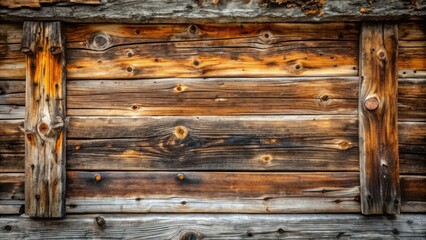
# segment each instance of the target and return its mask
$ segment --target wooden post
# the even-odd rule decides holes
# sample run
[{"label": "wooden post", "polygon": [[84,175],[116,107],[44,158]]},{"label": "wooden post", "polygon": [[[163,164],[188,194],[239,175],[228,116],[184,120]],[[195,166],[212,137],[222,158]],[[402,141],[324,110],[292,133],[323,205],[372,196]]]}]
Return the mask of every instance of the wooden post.
[{"label": "wooden post", "polygon": [[399,158],[398,154],[397,95],[398,83],[397,74],[398,30],[397,25],[393,24],[371,23],[366,23],[362,26],[360,55],[361,77],[359,104],[360,173],[361,193],[361,206],[363,214],[399,214],[400,210]]},{"label": "wooden post", "polygon": [[25,125],[25,169],[26,175],[25,186],[26,214],[32,217],[63,217],[65,213],[65,135],[64,127],[65,109],[65,81],[66,77],[65,62],[65,42],[61,22],[24,22],[22,50],[26,55],[26,102]]}]

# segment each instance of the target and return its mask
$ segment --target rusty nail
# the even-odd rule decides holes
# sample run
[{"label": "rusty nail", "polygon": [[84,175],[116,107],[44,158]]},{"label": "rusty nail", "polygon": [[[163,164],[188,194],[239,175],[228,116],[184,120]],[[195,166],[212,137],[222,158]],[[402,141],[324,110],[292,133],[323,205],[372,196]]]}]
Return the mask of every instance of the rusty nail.
[{"label": "rusty nail", "polygon": [[372,97],[365,100],[364,104],[365,108],[371,111],[376,110],[379,106],[379,99],[378,101],[377,97]]},{"label": "rusty nail", "polygon": [[102,180],[102,176],[98,174],[95,176],[95,180],[98,182]]},{"label": "rusty nail", "polygon": [[179,173],[177,176],[177,177],[179,180],[183,180],[185,178],[184,175],[185,174]]}]

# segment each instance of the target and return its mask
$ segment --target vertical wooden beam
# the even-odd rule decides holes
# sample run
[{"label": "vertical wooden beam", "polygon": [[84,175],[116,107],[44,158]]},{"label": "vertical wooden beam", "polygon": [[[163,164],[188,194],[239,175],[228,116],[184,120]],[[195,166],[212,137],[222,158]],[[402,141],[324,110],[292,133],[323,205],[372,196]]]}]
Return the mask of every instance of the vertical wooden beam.
[{"label": "vertical wooden beam", "polygon": [[369,23],[364,23],[362,28],[360,53],[361,78],[359,104],[360,171],[361,195],[361,206],[363,214],[399,214],[400,210],[399,158],[398,153],[397,104],[397,71],[398,33],[397,24]]},{"label": "vertical wooden beam", "polygon": [[25,198],[26,214],[32,217],[63,217],[65,213],[65,133],[64,129],[65,107],[65,81],[66,77],[65,62],[65,41],[61,22],[24,22],[22,50],[26,55],[26,89],[25,140],[25,170],[26,174],[25,187]]}]

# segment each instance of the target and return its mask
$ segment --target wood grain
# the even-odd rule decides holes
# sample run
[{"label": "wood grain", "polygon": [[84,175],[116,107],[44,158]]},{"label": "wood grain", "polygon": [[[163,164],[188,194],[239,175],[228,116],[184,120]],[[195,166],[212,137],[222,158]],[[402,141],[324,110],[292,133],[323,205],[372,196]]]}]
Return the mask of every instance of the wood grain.
[{"label": "wood grain", "polygon": [[49,4],[63,2],[68,2],[82,4],[91,4],[98,5],[100,4],[100,0],[3,0],[0,2],[0,6],[2,6],[10,8],[19,8],[24,7],[39,8],[44,4],[51,3]]},{"label": "wood grain", "polygon": [[[359,178],[357,173],[279,173],[263,172],[259,173],[221,172],[140,172],[123,172],[119,171],[105,172],[67,171],[67,198],[136,198],[189,197],[193,196],[202,197],[227,198],[231,200],[235,198],[284,197],[323,197],[350,196],[354,197],[353,191],[358,189]],[[100,175],[102,180],[96,181],[96,175]],[[179,179],[179,174],[183,174],[183,179]]]},{"label": "wood grain", "polygon": [[24,193],[24,180],[25,174],[23,173],[0,173],[0,202],[2,202],[2,200],[23,200],[25,196]]},{"label": "wood grain", "polygon": [[0,44],[0,79],[9,79],[7,80],[15,79],[25,79],[25,70],[26,66],[25,59],[25,55],[20,51],[21,45],[19,44]]},{"label": "wood grain", "polygon": [[98,214],[107,213],[168,213],[172,212],[179,213],[192,213],[196,212],[215,213],[314,213],[356,213],[360,212],[359,194],[359,189],[353,189],[353,196],[336,196],[333,198],[311,197],[307,198],[303,197],[270,197],[227,199],[229,198],[203,198],[195,197],[145,198],[67,198],[67,213],[73,214],[96,213]]},{"label": "wood grain", "polygon": [[23,214],[25,206],[24,205],[24,201],[22,200],[0,200],[0,213],[3,215],[14,215]]},{"label": "wood grain", "polygon": [[[332,25],[325,27],[335,34],[324,34],[322,30],[315,32],[316,25],[297,25],[303,32],[296,34],[292,31],[287,32],[288,25],[271,24],[271,25],[250,26],[237,25],[224,26],[223,33],[212,33],[220,27],[213,26],[209,30],[209,25],[196,27],[178,25],[176,29],[170,30],[171,25],[164,28],[160,26],[147,28],[145,33],[154,36],[159,32],[157,38],[142,40],[134,37],[145,30],[135,27],[119,31],[118,36],[112,36],[107,32],[94,32],[89,35],[83,30],[82,36],[87,39],[70,44],[77,48],[69,48],[67,56],[67,74],[70,79],[119,79],[185,77],[271,77],[296,76],[356,76],[358,72],[358,46],[357,41],[340,39],[345,37],[346,30],[342,29],[342,25]],[[174,31],[180,31],[175,40],[169,41]],[[205,36],[203,40],[203,28],[207,28]],[[349,38],[354,30],[349,29]],[[196,36],[199,28],[201,37]],[[306,33],[306,39],[302,37]]]},{"label": "wood grain", "polygon": [[24,146],[24,120],[0,120],[0,172],[24,172],[25,147]]},{"label": "wood grain", "polygon": [[69,81],[67,85],[67,111],[70,116],[98,115],[102,116],[125,115],[135,116],[140,115],[222,115],[273,114],[357,114],[358,78],[283,78],[231,79],[227,78],[215,79],[174,79],[124,80],[78,80]]},{"label": "wood grain", "polygon": [[398,214],[400,210],[399,164],[398,147],[398,124],[397,93],[398,89],[397,70],[398,29],[396,24],[366,23],[362,27],[361,44],[361,79],[359,109],[359,129],[361,197],[362,214]]},{"label": "wood grain", "polygon": [[[219,23],[251,22],[255,23],[266,22],[340,22],[392,20],[423,20],[426,14],[423,10],[426,4],[422,1],[381,1],[349,0],[329,0],[322,2],[324,5],[320,14],[306,14],[298,8],[292,8],[288,9],[287,4],[275,4],[279,1],[264,1],[266,2],[233,0],[222,1],[218,4],[214,4],[213,1],[163,0],[116,0],[114,1],[102,1],[102,5],[96,6],[61,4],[45,6],[39,9],[0,9],[0,20],[16,21],[29,20],[40,20],[53,19],[68,22],[108,22],[141,24],[142,23],[186,23],[190,22]],[[362,7],[371,10],[367,13],[361,12]],[[302,3],[312,3],[309,1],[302,1]]]},{"label": "wood grain", "polygon": [[400,122],[398,126],[399,128],[399,152],[401,173],[406,174],[421,174],[426,175],[426,148],[425,144],[426,140],[426,122]]},{"label": "wood grain", "polygon": [[261,40],[271,43],[275,43],[283,41],[306,41],[310,40],[351,41],[358,41],[359,35],[359,24],[355,23],[338,23],[257,23],[203,24],[146,24],[142,25],[108,24],[69,24],[66,29],[67,39],[67,47],[71,48],[97,50],[104,50],[115,46],[146,43],[163,43],[168,42],[191,41],[248,38],[257,39],[261,44]]},{"label": "wood grain", "polygon": [[403,78],[399,79],[398,86],[398,117],[399,121],[409,121],[426,122],[426,78]]},{"label": "wood grain", "polygon": [[351,171],[358,171],[357,120],[351,116],[293,116],[243,117],[223,117],[208,116],[204,117],[140,117],[136,118],[114,117],[71,117],[69,123],[67,147],[67,169],[88,170],[169,170],[174,169],[197,170],[268,170]]},{"label": "wood grain", "polygon": [[411,78],[426,78],[426,24],[423,22],[404,22],[399,25],[399,55],[398,59],[399,77],[404,78],[410,77]]},{"label": "wood grain", "polygon": [[65,55],[65,41],[60,22],[24,22],[24,36],[21,50],[27,54],[26,108],[25,123],[25,162],[26,182],[25,186],[26,214],[33,217],[62,217],[65,213],[64,195],[65,187],[65,133],[64,129],[65,121]]},{"label": "wood grain", "polygon": [[0,26],[0,44],[9,44],[16,43],[20,44],[22,40],[22,31],[23,27],[21,23],[1,23]]}]

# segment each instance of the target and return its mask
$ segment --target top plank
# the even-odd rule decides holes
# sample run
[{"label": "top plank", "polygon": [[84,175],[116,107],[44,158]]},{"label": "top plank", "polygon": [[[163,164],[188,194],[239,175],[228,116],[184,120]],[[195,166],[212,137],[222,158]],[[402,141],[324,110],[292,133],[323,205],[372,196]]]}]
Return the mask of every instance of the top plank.
[{"label": "top plank", "polygon": [[[173,1],[165,0],[146,0],[142,1],[132,0],[103,0],[100,5],[77,5],[69,2],[65,2],[42,6],[38,9],[21,8],[17,9],[0,8],[0,20],[16,21],[29,20],[59,20],[67,22],[109,22],[132,23],[177,23],[200,22],[206,23],[245,22],[276,22],[349,21],[378,20],[421,19],[426,17],[426,1],[387,0],[389,1],[347,0],[309,1],[308,0],[296,1],[295,6],[289,8],[289,4],[277,4],[278,0],[249,1],[233,0],[211,1],[177,0]],[[310,11],[310,5],[316,5],[314,11]]]}]

